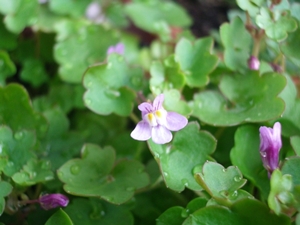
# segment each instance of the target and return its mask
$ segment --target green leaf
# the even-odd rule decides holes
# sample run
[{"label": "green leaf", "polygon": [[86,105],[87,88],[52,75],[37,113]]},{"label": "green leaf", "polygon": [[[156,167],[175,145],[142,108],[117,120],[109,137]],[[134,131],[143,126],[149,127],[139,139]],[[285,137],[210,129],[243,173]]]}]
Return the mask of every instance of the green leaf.
[{"label": "green leaf", "polygon": [[12,177],[13,181],[18,184],[24,186],[29,186],[42,182],[48,181],[54,179],[54,175],[52,171],[51,170],[51,166],[49,161],[45,161],[29,160],[26,165],[23,166],[23,169],[19,172],[15,173]]},{"label": "green leaf", "polygon": [[217,163],[207,161],[203,166],[201,174],[197,172],[195,176],[197,181],[203,188],[205,190],[215,199],[222,199],[235,200],[238,196],[237,190],[246,184],[246,180],[242,178],[242,174],[237,167],[231,166],[226,169],[221,165]]},{"label": "green leaf", "polygon": [[300,48],[300,29],[297,29],[296,31],[290,34],[289,35],[286,41],[281,44],[283,45],[280,45],[281,49],[286,56],[288,57],[297,58],[295,59],[300,59],[300,52],[296,50],[299,48]]},{"label": "green leaf", "polygon": [[175,59],[180,65],[181,69],[185,75],[186,83],[191,87],[202,87],[208,84],[209,79],[208,76],[215,68],[218,62],[218,57],[211,53],[213,45],[213,38],[203,38],[196,40],[193,44],[188,40],[183,38],[177,43],[175,50]]},{"label": "green leaf", "polygon": [[57,14],[65,15],[69,15],[73,17],[79,17],[83,16],[87,7],[91,1],[92,0],[84,0],[78,1],[68,0],[64,0],[63,2],[59,0],[52,0],[50,1],[49,2],[49,6],[51,10]]},{"label": "green leaf", "polygon": [[271,190],[268,199],[268,204],[271,209],[278,215],[282,212],[284,208],[288,207],[288,205],[292,204],[294,200],[294,198],[291,192],[292,192],[293,185],[292,176],[289,174],[282,174],[280,170],[276,169],[277,170],[274,170],[272,174],[270,184],[271,182]]},{"label": "green leaf", "polygon": [[293,136],[295,137],[291,137],[290,140],[292,146],[297,156],[300,156],[300,136]]},{"label": "green leaf", "polygon": [[155,33],[163,35],[164,30],[161,29],[162,24],[165,24],[162,26],[173,26],[186,27],[191,24],[191,20],[186,11],[174,2],[150,1],[145,1],[143,2],[131,2],[125,5],[125,9],[126,13],[136,26],[151,33]]},{"label": "green leaf", "polygon": [[[243,22],[239,17],[237,17],[230,22],[232,23],[227,23],[223,24],[220,28],[220,33],[221,39],[225,49],[224,54],[224,61],[227,67],[235,71],[242,71],[248,68],[247,61],[249,57],[251,41],[251,36],[248,31],[247,31]],[[236,38],[238,34],[238,38]]]},{"label": "green leaf", "polygon": [[300,111],[300,100],[297,96],[297,89],[294,82],[293,81],[289,75],[285,75],[285,76],[287,80],[287,84],[283,91],[280,93],[279,97],[280,97],[284,100],[285,104],[285,110],[282,116],[277,120],[281,123],[282,127],[282,134],[289,137],[294,135],[298,135],[300,132],[300,119],[299,115]]},{"label": "green leaf", "polygon": [[180,92],[174,89],[171,90],[163,92],[165,97],[164,106],[167,111],[173,111],[186,116],[190,115],[192,111],[191,109],[186,102],[187,101],[181,100],[181,96]]},{"label": "green leaf", "polygon": [[184,128],[176,133],[171,144],[163,145],[156,144],[151,140],[147,141],[151,151],[159,165],[167,187],[180,193],[186,187],[192,190],[201,190],[201,188],[194,179],[194,174],[199,166],[202,166],[206,160],[210,158],[208,154],[212,154],[216,146],[216,142],[211,134],[203,131],[199,131],[199,125],[194,122],[190,123]]},{"label": "green leaf", "polygon": [[0,216],[1,216],[4,210],[5,206],[5,201],[4,197],[5,197],[10,194],[13,188],[11,184],[5,181],[0,181]]},{"label": "green leaf", "polygon": [[286,80],[284,76],[274,73],[267,73],[260,76],[255,70],[244,75],[225,75],[221,80],[220,85],[220,89],[224,95],[224,98],[218,91],[205,91],[194,95],[194,101],[190,104],[194,111],[193,110],[193,115],[197,117],[203,122],[217,126],[230,126],[242,123],[243,122],[258,122],[270,120],[278,117],[283,113],[285,104],[282,99],[278,98],[277,96],[284,88],[286,84]]},{"label": "green leaf", "polygon": [[194,199],[190,202],[189,203],[186,208],[181,207],[177,206],[170,208],[164,212],[158,217],[156,221],[157,221],[156,225],[171,225],[169,224],[176,225],[181,225],[188,216],[201,208],[205,207],[207,202],[207,200],[203,198],[199,197]]},{"label": "green leaf", "polygon": [[185,80],[183,72],[181,71],[178,63],[174,61],[174,56],[170,56],[162,63],[158,61],[154,61],[151,66],[150,70],[151,76],[150,83],[150,87],[153,93],[157,94],[157,95],[161,93],[165,90],[176,89],[180,90],[184,87],[185,83]]},{"label": "green leaf", "polygon": [[121,204],[129,200],[134,194],[136,190],[146,186],[149,182],[149,177],[144,171],[144,166],[139,162],[131,160],[122,160],[115,163],[115,151],[110,147],[101,148],[95,145],[87,144],[82,149],[82,159],[73,159],[65,163],[58,171],[58,176],[61,181],[65,183],[64,190],[69,193],[75,195],[100,197],[114,204]]},{"label": "green leaf", "polygon": [[64,212],[64,210],[60,209],[50,217],[45,224],[46,225],[58,225],[62,224],[67,225],[73,225],[73,223],[69,217],[67,213]]},{"label": "green leaf", "polygon": [[114,224],[123,225],[133,225],[134,223],[133,218],[130,212],[125,207],[113,205],[102,200],[94,198],[87,199],[85,198],[75,198],[66,208],[65,210],[74,222],[74,225],[82,225],[80,224],[89,225],[99,224],[104,225],[110,225]]},{"label": "green leaf", "polygon": [[238,0],[236,1],[239,7],[245,11],[247,11],[251,16],[255,16],[259,11],[260,7],[267,1],[264,0]]},{"label": "green leaf", "polygon": [[123,116],[127,116],[131,113],[133,106],[133,102],[135,98],[135,94],[130,88],[135,89],[139,89],[143,83],[142,71],[139,69],[129,68],[125,62],[123,57],[116,54],[110,55],[106,64],[102,64],[97,66],[90,67],[85,74],[83,81],[84,85],[87,90],[84,95],[84,101],[87,107],[93,111],[98,114],[105,115],[113,113]]},{"label": "green leaf", "polygon": [[10,57],[7,52],[0,50],[0,83],[3,84],[5,83],[6,78],[11,76],[15,74],[16,70],[16,68],[13,62],[14,61],[11,61]]},{"label": "green leaf", "polygon": [[[286,216],[282,215],[278,216],[273,214],[266,205],[262,203],[257,200],[246,198],[236,202],[232,205],[231,209],[219,206],[208,206],[197,211],[187,218],[188,219],[182,225],[214,224],[220,224],[241,225],[254,225],[252,224],[261,225],[290,225],[290,219]],[[255,216],[253,216],[253,212],[255,212]]]},{"label": "green leaf", "polygon": [[31,132],[24,130],[20,130],[14,134],[10,128],[6,126],[0,126],[0,140],[1,140],[0,144],[1,148],[0,159],[0,168],[4,173],[5,175],[10,176],[14,175],[17,172],[28,162],[26,161],[33,159],[34,155],[32,149],[35,143],[35,135]]},{"label": "green leaf", "polygon": [[95,63],[99,63],[105,59],[107,48],[117,42],[116,35],[113,31],[98,25],[93,24],[89,24],[82,22],[73,22],[63,21],[56,24],[56,30],[58,34],[56,43],[54,47],[54,54],[55,60],[60,64],[59,70],[59,74],[61,78],[65,81],[73,83],[80,83],[82,79],[83,74],[88,67],[89,66]]},{"label": "green leaf", "polygon": [[28,94],[25,89],[21,86],[17,84],[10,84],[5,87],[0,87],[0,123],[7,125],[13,129],[11,130],[17,131],[21,129],[35,130],[38,137],[43,136],[47,130],[47,124],[45,118],[40,114],[34,111],[33,111],[30,100]]},{"label": "green leaf", "polygon": [[38,87],[44,83],[48,80],[48,77],[43,64],[40,60],[34,59],[29,59],[24,62],[23,68],[20,75],[21,79],[29,83],[34,87]]},{"label": "green leaf", "polygon": [[6,15],[4,19],[4,22],[8,30],[9,30],[14,33],[19,33],[27,26],[33,25],[36,21],[37,17],[38,5],[38,1],[34,0],[12,0],[8,1],[4,0],[0,0],[0,3],[1,7],[0,12],[1,12]]},{"label": "green leaf", "polygon": [[259,139],[259,128],[255,126],[247,125],[246,126],[242,126],[238,128],[236,132],[234,137],[235,141],[235,144],[230,153],[230,157],[233,164],[239,168],[245,177],[249,179],[254,185],[258,187],[261,192],[263,196],[266,200],[270,190],[269,180],[268,177],[267,172],[264,168],[262,163],[259,151],[260,140]]},{"label": "green leaf", "polygon": [[292,176],[293,184],[296,185],[300,185],[300,176],[299,172],[300,166],[300,157],[298,156],[296,157],[286,158],[283,165],[281,169],[282,174],[288,174]]},{"label": "green leaf", "polygon": [[263,6],[260,10],[260,14],[256,16],[256,22],[259,27],[265,30],[266,34],[268,37],[277,41],[282,41],[287,38],[288,34],[286,33],[294,31],[297,29],[297,22],[294,18],[290,16],[290,11],[286,10],[281,12],[272,12],[268,9],[264,7]]}]

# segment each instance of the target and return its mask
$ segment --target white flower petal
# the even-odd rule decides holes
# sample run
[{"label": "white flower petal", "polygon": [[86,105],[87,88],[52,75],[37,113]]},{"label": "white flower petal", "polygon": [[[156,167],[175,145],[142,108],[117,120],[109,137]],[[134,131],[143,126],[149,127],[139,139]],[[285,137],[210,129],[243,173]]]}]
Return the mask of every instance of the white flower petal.
[{"label": "white flower petal", "polygon": [[152,128],[152,138],[153,142],[157,143],[158,144],[164,144],[170,142],[172,139],[172,134],[168,129],[163,126],[157,125],[159,126],[153,127]]},{"label": "white flower petal", "polygon": [[131,137],[136,140],[144,141],[150,139],[151,135],[151,128],[147,122],[146,121],[142,121],[138,123],[135,128],[131,133]]}]

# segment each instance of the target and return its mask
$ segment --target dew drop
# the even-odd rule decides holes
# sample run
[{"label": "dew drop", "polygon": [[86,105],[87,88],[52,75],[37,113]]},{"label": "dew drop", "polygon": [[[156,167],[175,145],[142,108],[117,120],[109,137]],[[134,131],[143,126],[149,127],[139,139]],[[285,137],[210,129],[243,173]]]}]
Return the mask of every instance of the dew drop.
[{"label": "dew drop", "polygon": [[9,167],[13,167],[14,166],[14,162],[10,161],[7,163],[8,168]]},{"label": "dew drop", "polygon": [[181,213],[181,217],[185,218],[189,216],[189,209],[183,209]]},{"label": "dew drop", "polygon": [[226,169],[224,168],[221,170],[224,172],[226,172]]},{"label": "dew drop", "polygon": [[70,169],[70,170],[73,175],[77,175],[80,171],[80,167],[77,165],[72,165]]},{"label": "dew drop", "polygon": [[159,159],[160,157],[159,153],[155,152],[154,155],[155,159]]},{"label": "dew drop", "polygon": [[57,173],[58,177],[62,178],[64,176],[63,172],[59,171]]},{"label": "dew drop", "polygon": [[54,177],[52,176],[46,176],[44,179],[47,181],[54,179]]},{"label": "dew drop", "polygon": [[188,187],[188,180],[186,179],[182,179],[181,182],[183,184],[187,187]]},{"label": "dew drop", "polygon": [[105,91],[105,95],[110,98],[117,98],[121,96],[119,95],[121,95],[119,91],[114,90],[110,89],[106,90]]},{"label": "dew drop", "polygon": [[261,150],[260,155],[265,158],[266,156],[267,158],[267,153],[263,151],[262,152]]},{"label": "dew drop", "polygon": [[170,175],[166,172],[163,172],[164,177],[168,177]]},{"label": "dew drop", "polygon": [[20,132],[16,132],[14,135],[14,138],[17,140],[21,140],[23,137],[23,132],[22,131],[18,131]]},{"label": "dew drop", "polygon": [[242,177],[240,176],[235,176],[234,179],[235,182],[240,182],[242,179]]},{"label": "dew drop", "polygon": [[234,191],[231,196],[232,199],[236,199],[238,196],[238,192],[236,191]]},{"label": "dew drop", "polygon": [[91,105],[92,101],[89,99],[85,99],[85,102],[87,105]]},{"label": "dew drop", "polygon": [[126,190],[127,191],[131,192],[135,190],[135,188],[133,187],[127,187]]}]

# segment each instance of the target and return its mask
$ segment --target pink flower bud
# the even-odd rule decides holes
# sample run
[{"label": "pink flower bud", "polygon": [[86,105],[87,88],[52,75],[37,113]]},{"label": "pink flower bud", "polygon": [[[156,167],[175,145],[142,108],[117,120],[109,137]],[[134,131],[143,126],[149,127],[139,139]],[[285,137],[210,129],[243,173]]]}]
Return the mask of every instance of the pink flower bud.
[{"label": "pink flower bud", "polygon": [[259,70],[260,65],[260,61],[254,56],[250,56],[250,58],[248,60],[248,67],[252,70]]},{"label": "pink flower bud", "polygon": [[39,202],[42,208],[45,208],[43,209],[47,210],[59,207],[66,207],[68,205],[69,201],[69,200],[65,195],[59,194],[46,194],[48,195],[44,195],[39,198]]}]

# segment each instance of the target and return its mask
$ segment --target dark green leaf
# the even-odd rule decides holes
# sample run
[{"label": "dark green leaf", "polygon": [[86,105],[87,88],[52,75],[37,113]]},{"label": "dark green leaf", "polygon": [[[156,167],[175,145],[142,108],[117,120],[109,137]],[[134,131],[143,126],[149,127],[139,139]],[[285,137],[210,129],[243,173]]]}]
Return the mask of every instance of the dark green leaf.
[{"label": "dark green leaf", "polygon": [[45,224],[46,225],[73,225],[73,223],[69,217],[67,213],[66,213],[61,209],[58,210],[58,211],[49,218]]}]

